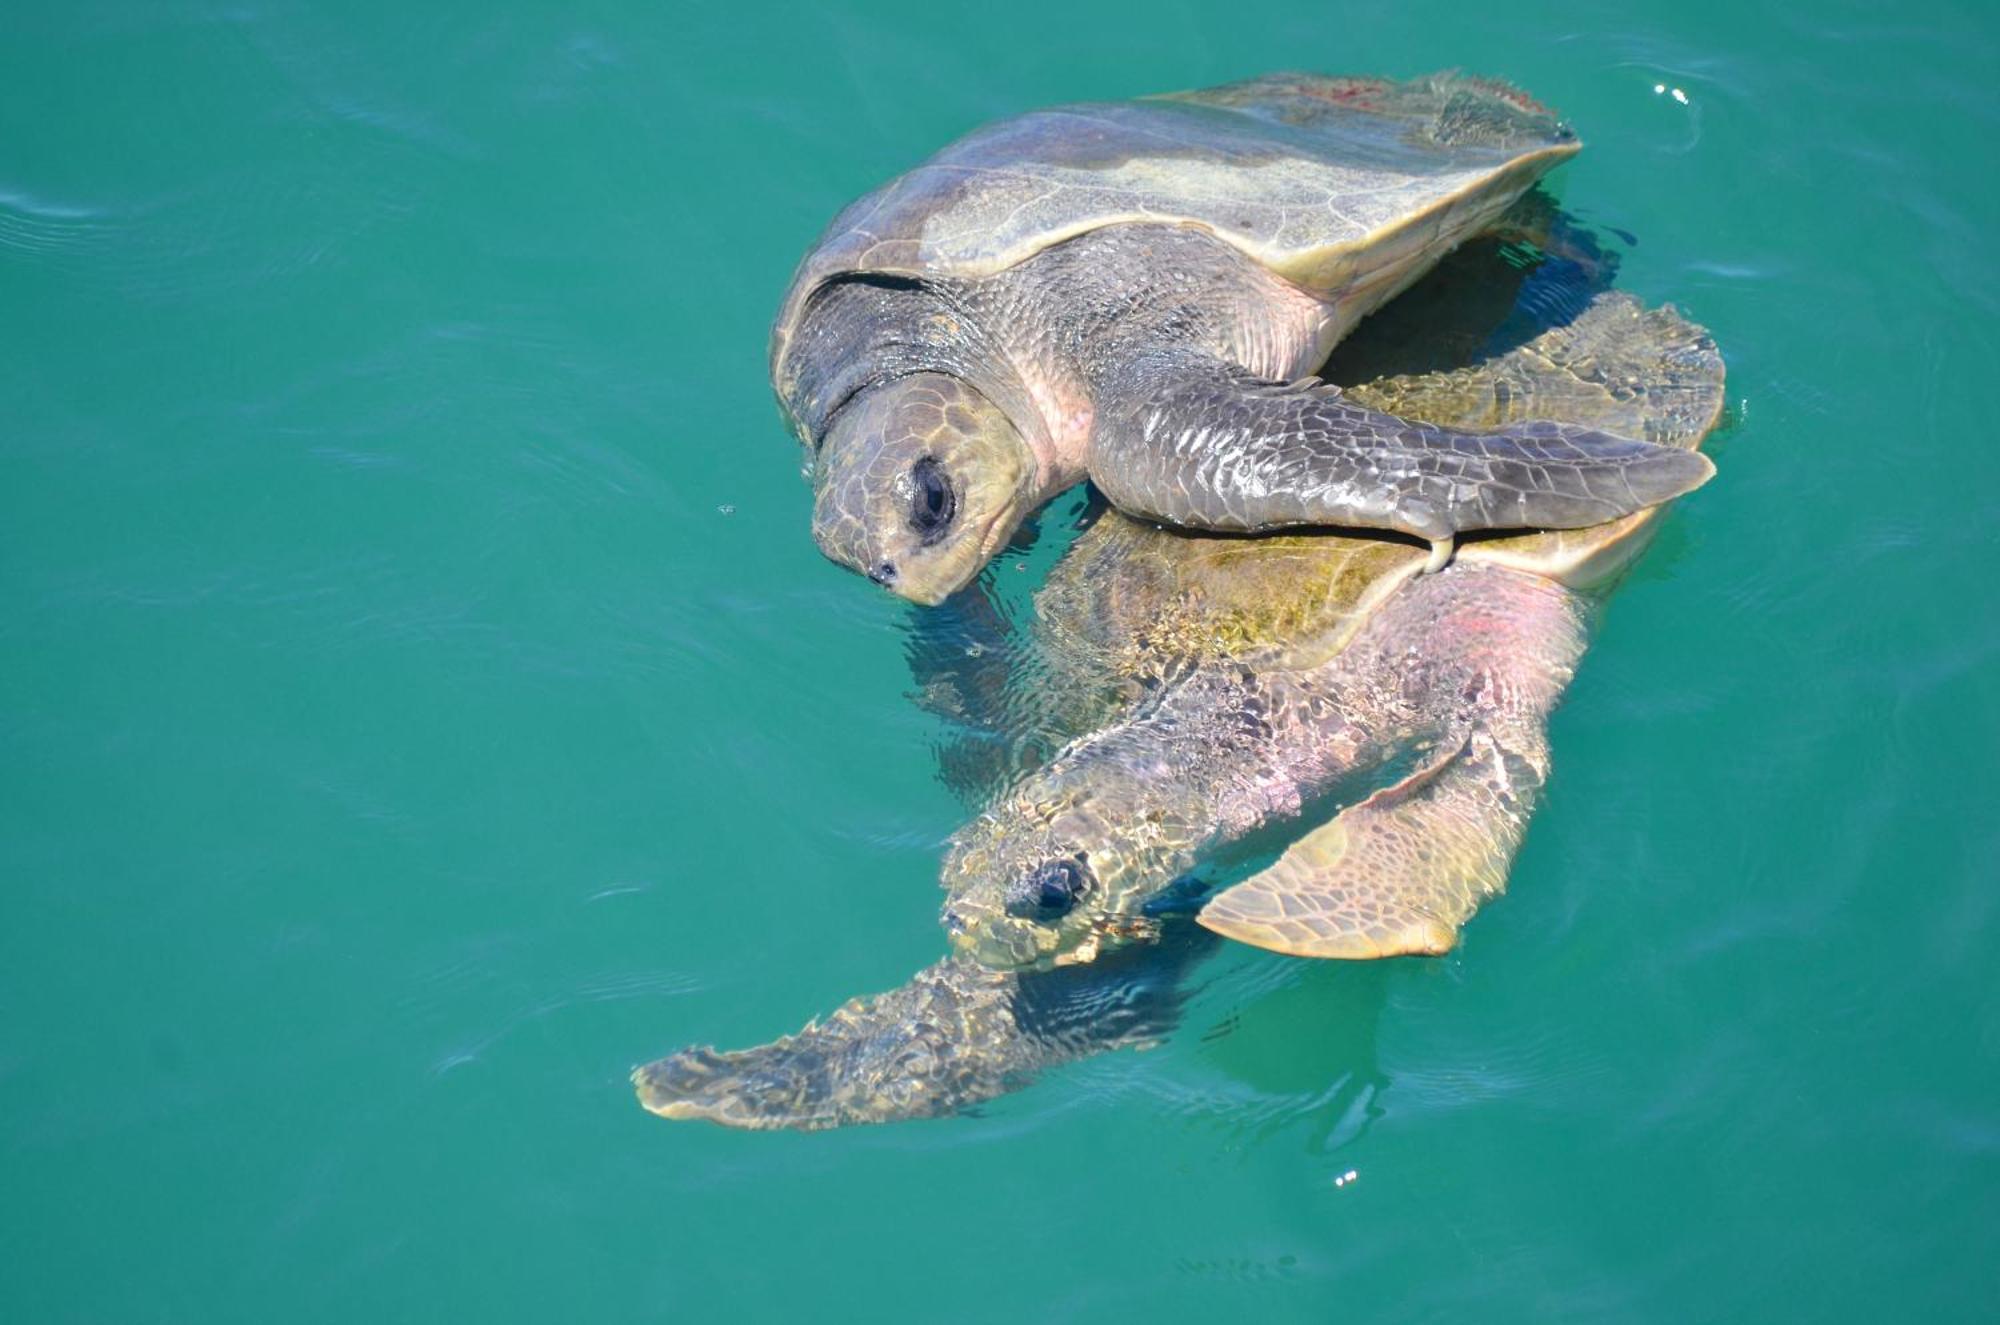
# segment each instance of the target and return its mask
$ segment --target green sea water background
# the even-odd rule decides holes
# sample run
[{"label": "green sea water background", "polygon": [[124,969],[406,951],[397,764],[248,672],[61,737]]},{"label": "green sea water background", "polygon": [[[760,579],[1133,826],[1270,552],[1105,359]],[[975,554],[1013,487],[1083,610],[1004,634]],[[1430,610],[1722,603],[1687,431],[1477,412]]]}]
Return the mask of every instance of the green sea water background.
[{"label": "green sea water background", "polygon": [[[10,6],[0,32],[0,1191],[0,1319],[25,1322],[512,1320],[1989,1320],[2000,1288],[2000,957],[1994,392],[2000,43],[1990,5],[1299,6],[422,4],[111,0]],[[813,1135],[737,1133],[645,1115],[625,1079],[632,1065],[691,1041],[755,1044],[934,961],[939,844],[966,812],[939,778],[940,722],[909,700],[914,611],[819,560],[805,532],[810,497],[764,381],[766,327],[794,263],[836,208],[971,126],[1036,105],[1209,84],[1281,67],[1409,75],[1451,65],[1515,80],[1566,113],[1589,146],[1555,181],[1565,207],[1624,245],[1619,285],[1704,322],[1729,358],[1733,418],[1715,482],[1684,504],[1614,605],[1552,730],[1556,775],[1512,878],[1449,958],[1351,967],[1226,949],[1199,969],[1183,1023],[1161,1046],[1068,1067],[969,1118]],[[1050,531],[991,574],[1033,576]]]}]

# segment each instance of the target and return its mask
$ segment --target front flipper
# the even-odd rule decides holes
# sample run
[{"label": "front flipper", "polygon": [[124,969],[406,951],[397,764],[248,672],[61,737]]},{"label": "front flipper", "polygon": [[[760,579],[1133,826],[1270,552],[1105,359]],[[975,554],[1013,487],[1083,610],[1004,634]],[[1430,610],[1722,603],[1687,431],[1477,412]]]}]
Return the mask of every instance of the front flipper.
[{"label": "front flipper", "polygon": [[1199,923],[1229,938],[1295,956],[1358,959],[1445,952],[1455,945],[1460,927],[1486,898],[1501,891],[1547,770],[1546,743],[1539,723],[1518,724],[1506,742],[1484,728],[1392,787],[1382,789],[1292,845],[1272,866],[1214,897],[1198,916]]},{"label": "front flipper", "polygon": [[1145,352],[1122,363],[1098,401],[1091,442],[1090,477],[1124,511],[1194,528],[1245,532],[1300,525],[1336,525],[1399,530],[1431,541],[1441,555],[1458,532],[1487,529],[1588,527],[1670,499],[1706,482],[1714,466],[1700,454],[1545,420],[1513,424],[1491,432],[1459,432],[1370,409],[1322,383],[1285,386],[1260,380],[1203,352],[1176,348]]},{"label": "front flipper", "polygon": [[1167,928],[1159,944],[1128,948],[1101,962],[1043,972],[1000,972],[956,956],[925,969],[900,989],[848,1002],[829,1017],[766,1045],[729,1053],[700,1046],[680,1051],[635,1070],[633,1080],[643,1107],[666,1118],[706,1120],[737,1128],[809,1130],[948,1115],[1028,1085],[1041,1070],[1123,1046],[1154,1042],[1178,1021],[1185,969],[1215,946],[1214,938],[1185,923]]},{"label": "front flipper", "polygon": [[752,1049],[724,1053],[702,1046],[682,1050],[638,1069],[632,1076],[641,1102],[649,1111],[671,1119],[703,1119],[738,1128],[818,1130],[846,1124],[941,1115],[1014,1088],[1046,1060],[1039,1042],[1021,1034],[1010,1009],[1018,979],[953,957],[921,972],[905,986],[875,997],[851,999],[824,1021],[812,1021],[796,1033]]}]

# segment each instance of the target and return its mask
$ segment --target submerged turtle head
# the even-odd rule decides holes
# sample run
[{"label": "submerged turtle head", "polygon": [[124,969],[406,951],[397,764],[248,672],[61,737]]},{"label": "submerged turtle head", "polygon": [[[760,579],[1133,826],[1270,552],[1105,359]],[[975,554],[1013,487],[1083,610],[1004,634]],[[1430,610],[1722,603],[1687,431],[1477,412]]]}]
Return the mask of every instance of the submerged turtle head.
[{"label": "submerged turtle head", "polygon": [[1192,804],[1182,813],[1162,803],[1159,786],[1150,789],[1100,765],[1086,768],[1088,783],[1043,782],[993,808],[955,836],[941,875],[947,895],[942,919],[955,947],[986,966],[1003,969],[1047,968],[1091,961],[1128,942],[1156,937],[1160,923],[1152,912],[1167,883],[1189,867],[1209,833]]},{"label": "submerged turtle head", "polygon": [[912,601],[932,606],[972,581],[1033,508],[1035,455],[1002,409],[960,379],[934,372],[893,379],[860,392],[834,415],[822,442],[815,472],[814,538],[827,556]]}]

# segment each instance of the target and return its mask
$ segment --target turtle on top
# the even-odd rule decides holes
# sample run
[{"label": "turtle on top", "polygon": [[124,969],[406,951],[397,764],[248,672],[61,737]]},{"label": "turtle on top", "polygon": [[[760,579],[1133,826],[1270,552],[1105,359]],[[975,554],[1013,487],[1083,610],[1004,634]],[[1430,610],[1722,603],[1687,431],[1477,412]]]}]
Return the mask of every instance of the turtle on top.
[{"label": "turtle on top", "polygon": [[1701,455],[1559,419],[1516,418],[1492,430],[1402,417],[1345,395],[1312,377],[1341,336],[1503,212],[1579,144],[1548,111],[1504,85],[1446,74],[1407,82],[1281,74],[1190,93],[1036,111],[981,128],[841,212],[801,264],[773,328],[770,374],[784,411],[813,456],[815,538],[826,555],[915,602],[935,604],[972,580],[1026,518],[1057,493],[1088,477],[1119,510],[1193,530],[1251,532],[1309,525],[1398,531],[1430,542],[1429,571],[1444,566],[1461,531],[1594,526],[1670,499],[1705,482],[1713,467]]}]

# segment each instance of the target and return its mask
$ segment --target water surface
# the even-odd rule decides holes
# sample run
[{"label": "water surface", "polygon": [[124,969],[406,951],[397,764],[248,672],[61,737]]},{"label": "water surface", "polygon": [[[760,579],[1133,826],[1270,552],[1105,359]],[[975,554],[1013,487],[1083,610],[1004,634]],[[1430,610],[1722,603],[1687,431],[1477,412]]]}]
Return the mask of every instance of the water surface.
[{"label": "water surface", "polygon": [[[20,1321],[1049,1319],[1978,1320],[1991,1310],[2000,1183],[1996,617],[1990,580],[2000,466],[1987,424],[1996,334],[1996,28],[1982,5],[1374,8],[798,6],[239,4],[20,5],[0,25],[0,530],[0,880],[0,1315]],[[805,534],[809,497],[764,383],[764,333],[794,261],[839,205],[982,120],[1045,103],[1209,84],[1282,66],[1406,75],[1449,65],[1510,77],[1565,111],[1589,146],[1555,181],[1566,208],[1625,245],[1619,284],[1710,326],[1729,359],[1736,426],[1716,448],[1721,477],[1684,505],[1614,604],[1553,729],[1556,774],[1512,879],[1449,959],[1353,968],[1228,949],[1200,967],[1182,1026],[1160,1048],[1080,1063],[968,1119],[812,1136],[746,1135],[652,1119],[631,1102],[629,1066],[691,1040],[753,1044],[935,960],[938,844],[965,815],[938,765],[944,724],[910,700],[911,611],[817,559]],[[991,572],[1030,583],[1054,554],[1046,540]]]}]

